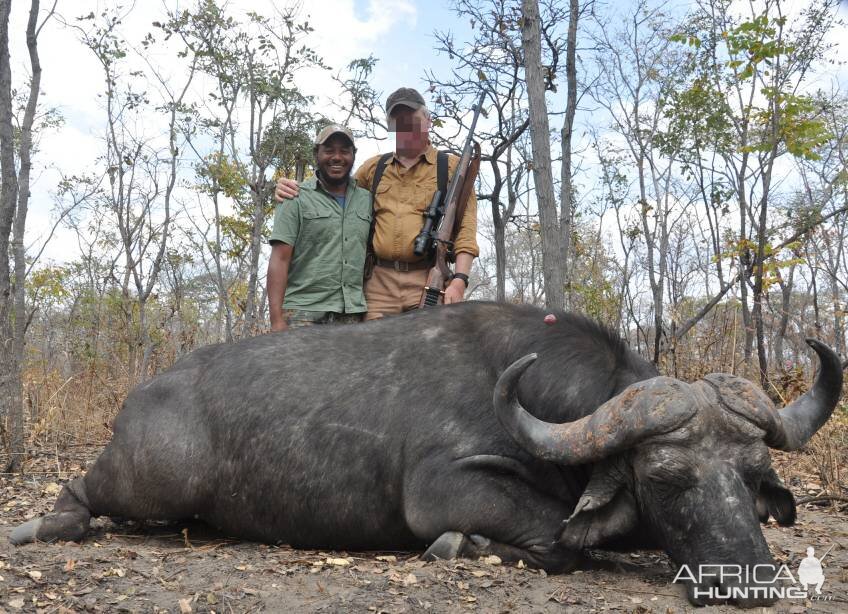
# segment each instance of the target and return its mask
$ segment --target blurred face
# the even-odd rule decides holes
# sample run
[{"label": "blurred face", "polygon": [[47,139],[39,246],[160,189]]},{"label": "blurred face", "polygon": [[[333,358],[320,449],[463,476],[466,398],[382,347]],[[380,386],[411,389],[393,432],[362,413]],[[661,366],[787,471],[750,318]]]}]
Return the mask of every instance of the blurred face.
[{"label": "blurred face", "polygon": [[413,157],[423,153],[429,143],[429,135],[430,121],[423,109],[415,110],[405,106],[398,106],[393,111],[389,119],[389,130],[395,133],[396,146],[394,151],[399,155],[406,157]]},{"label": "blurred face", "polygon": [[340,134],[335,134],[317,147],[316,156],[316,162],[323,181],[332,186],[342,185],[348,182],[351,169],[354,161],[355,151],[353,144],[344,136]]}]

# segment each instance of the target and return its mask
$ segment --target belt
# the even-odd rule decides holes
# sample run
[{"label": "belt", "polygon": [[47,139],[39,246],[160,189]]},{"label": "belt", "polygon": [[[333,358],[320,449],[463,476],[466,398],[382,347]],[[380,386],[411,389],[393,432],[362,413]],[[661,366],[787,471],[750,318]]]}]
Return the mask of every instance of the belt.
[{"label": "belt", "polygon": [[400,272],[405,272],[413,270],[422,270],[432,268],[432,264],[426,260],[414,262],[408,262],[388,260],[377,258],[375,258],[375,265],[387,268],[391,268]]}]

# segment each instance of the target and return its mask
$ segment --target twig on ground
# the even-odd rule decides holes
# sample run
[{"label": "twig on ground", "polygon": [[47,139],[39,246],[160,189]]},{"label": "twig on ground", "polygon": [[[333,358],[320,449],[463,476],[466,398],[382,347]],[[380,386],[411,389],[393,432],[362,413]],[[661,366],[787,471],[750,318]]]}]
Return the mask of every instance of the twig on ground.
[{"label": "twig on ground", "polygon": [[797,503],[799,505],[816,502],[823,501],[836,501],[848,503],[848,497],[844,496],[836,495],[817,495],[819,496],[807,497],[798,500]]}]

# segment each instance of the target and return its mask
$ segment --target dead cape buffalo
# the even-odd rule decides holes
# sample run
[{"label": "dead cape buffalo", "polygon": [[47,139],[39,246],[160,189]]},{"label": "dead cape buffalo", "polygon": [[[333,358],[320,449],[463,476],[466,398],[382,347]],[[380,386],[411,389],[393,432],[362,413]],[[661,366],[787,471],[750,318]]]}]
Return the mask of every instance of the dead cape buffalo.
[{"label": "dead cape buffalo", "polygon": [[[822,363],[813,390],[779,412],[759,389],[740,377],[717,374],[692,384],[661,376],[616,336],[581,316],[556,312],[556,322],[545,322],[546,312],[534,307],[468,302],[348,327],[316,327],[201,348],[130,393],[114,424],[114,438],[85,476],[66,484],[52,512],[13,530],[12,542],[82,540],[93,514],[138,519],[200,518],[231,535],[247,539],[305,547],[368,549],[428,548],[429,557],[496,555],[558,571],[573,566],[583,548],[628,544],[663,548],[677,564],[728,563],[755,565],[773,562],[758,523],[772,516],[785,525],[795,521],[795,502],[771,468],[768,446],[790,451],[803,445],[828,420],[841,392],[842,372],[837,356],[821,343],[809,341]],[[773,602],[767,598],[738,600],[741,606]]]}]

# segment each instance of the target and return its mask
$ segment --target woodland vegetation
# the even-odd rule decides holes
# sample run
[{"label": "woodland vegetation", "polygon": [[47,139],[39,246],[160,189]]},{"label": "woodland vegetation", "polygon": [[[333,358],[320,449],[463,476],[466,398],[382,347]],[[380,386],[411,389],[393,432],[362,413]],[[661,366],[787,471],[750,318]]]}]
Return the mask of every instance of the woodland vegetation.
[{"label": "woodland vegetation", "polygon": [[[583,0],[451,0],[457,22],[471,25],[459,36],[447,27],[434,33],[434,52],[450,57],[451,71],[409,75],[401,85],[429,84],[437,147],[456,149],[481,88],[487,93],[477,137],[484,152],[477,192],[482,254],[475,264],[469,298],[540,304],[582,312],[607,324],[666,373],[689,380],[715,370],[743,374],[757,381],[778,401],[798,395],[812,373],[804,337],[818,337],[846,356],[848,305],[848,93],[837,39],[845,35],[837,0],[819,0],[799,8],[784,1],[694,0],[684,12],[653,0],[622,5]],[[56,14],[56,2],[32,0],[27,32],[30,72],[14,72],[9,60],[9,0],[0,0],[0,426],[0,470],[21,470],[28,455],[104,442],[127,390],[198,346],[261,334],[268,329],[264,275],[274,179],[311,170],[312,136],[324,121],[348,122],[362,139],[385,134],[383,97],[369,79],[381,57],[351,58],[346,68],[329,68],[311,46],[312,29],[302,8],[281,8],[276,16],[244,15],[220,0],[198,0],[189,8],[163,13],[141,40],[124,40],[120,25],[134,16],[126,6],[88,15]],[[40,104],[39,34],[54,28],[71,28],[102,70],[102,154],[85,174],[65,176],[55,188],[55,225],[76,237],[67,262],[46,262],[25,233],[32,171],[39,163],[39,134],[63,128],[61,114]],[[305,70],[325,70],[339,92],[334,107],[322,106],[297,86]],[[827,435],[830,488],[839,491],[838,467],[845,453],[845,405]],[[170,50],[177,73],[146,59],[143,71],[127,68],[153,48]]]}]

